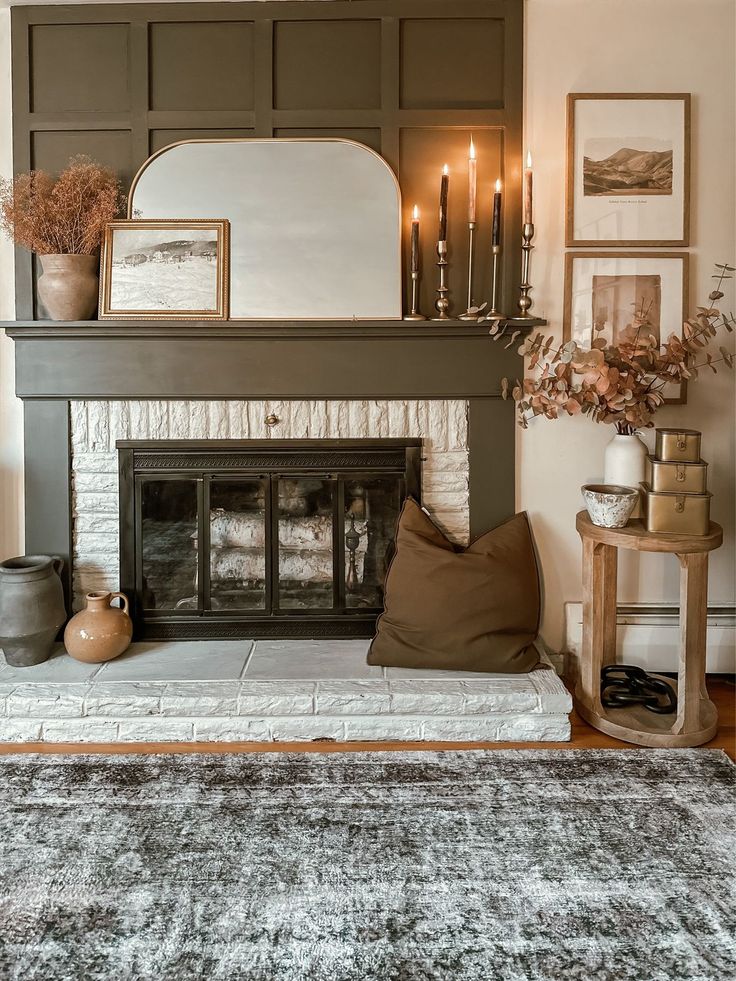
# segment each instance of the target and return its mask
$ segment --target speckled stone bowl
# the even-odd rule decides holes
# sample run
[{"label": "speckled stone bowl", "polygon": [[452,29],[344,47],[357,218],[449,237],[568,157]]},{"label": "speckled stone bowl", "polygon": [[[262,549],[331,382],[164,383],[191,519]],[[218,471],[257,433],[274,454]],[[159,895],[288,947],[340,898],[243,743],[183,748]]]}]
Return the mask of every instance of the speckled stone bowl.
[{"label": "speckled stone bowl", "polygon": [[619,528],[626,526],[633,511],[639,496],[639,491],[631,487],[609,484],[588,484],[581,487],[582,496],[592,523],[600,527]]}]

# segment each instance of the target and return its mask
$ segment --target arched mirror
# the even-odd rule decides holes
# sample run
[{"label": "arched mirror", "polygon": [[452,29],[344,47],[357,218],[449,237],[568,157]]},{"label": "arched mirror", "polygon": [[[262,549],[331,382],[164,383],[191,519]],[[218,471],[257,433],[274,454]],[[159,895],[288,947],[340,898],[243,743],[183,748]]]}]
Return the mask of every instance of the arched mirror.
[{"label": "arched mirror", "polygon": [[382,157],[361,144],[341,139],[254,139],[250,140],[198,140],[174,144],[150,158],[137,175],[130,193],[129,216],[143,218],[228,219],[231,225],[230,319],[240,320],[288,320],[401,319],[400,193],[395,175]]}]

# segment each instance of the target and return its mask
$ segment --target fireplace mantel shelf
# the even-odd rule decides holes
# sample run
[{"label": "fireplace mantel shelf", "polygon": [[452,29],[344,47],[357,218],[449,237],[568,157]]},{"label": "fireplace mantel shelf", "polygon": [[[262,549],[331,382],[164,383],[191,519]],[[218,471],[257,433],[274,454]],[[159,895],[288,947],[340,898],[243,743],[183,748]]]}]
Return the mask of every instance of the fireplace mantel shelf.
[{"label": "fireplace mantel shelf", "polygon": [[[287,339],[300,337],[391,338],[435,339],[448,337],[459,338],[489,338],[489,325],[455,319],[443,322],[429,321],[204,321],[179,320],[159,321],[142,320],[118,321],[14,321],[0,322],[0,326],[9,336],[23,338],[119,338],[195,336],[238,338],[242,337]],[[504,322],[506,335],[518,330],[524,333],[548,323],[543,318],[508,319]]]}]

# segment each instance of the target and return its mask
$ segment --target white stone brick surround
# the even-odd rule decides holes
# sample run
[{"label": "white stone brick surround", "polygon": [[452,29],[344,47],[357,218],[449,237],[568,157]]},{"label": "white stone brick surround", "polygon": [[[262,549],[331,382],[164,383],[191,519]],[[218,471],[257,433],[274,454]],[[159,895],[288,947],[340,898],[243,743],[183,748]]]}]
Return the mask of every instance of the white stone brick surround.
[{"label": "white stone brick surround", "polygon": [[[75,608],[79,608],[83,594],[96,589],[119,589],[118,482],[117,439],[298,439],[423,438],[422,499],[439,525],[455,542],[466,545],[469,533],[468,476],[468,408],[466,400],[384,400],[284,401],[242,400],[202,401],[75,401],[70,403],[72,455]],[[272,413],[280,422],[270,428],[264,421]]]},{"label": "white stone brick surround", "polygon": [[81,742],[389,740],[430,741],[566,741],[570,736],[571,696],[551,668],[520,675],[506,675],[379,668],[366,665],[367,641],[299,641],[185,642],[134,644],[122,658],[101,666],[80,664],[60,651],[47,663],[28,668],[10,668],[0,659],[0,742]]}]

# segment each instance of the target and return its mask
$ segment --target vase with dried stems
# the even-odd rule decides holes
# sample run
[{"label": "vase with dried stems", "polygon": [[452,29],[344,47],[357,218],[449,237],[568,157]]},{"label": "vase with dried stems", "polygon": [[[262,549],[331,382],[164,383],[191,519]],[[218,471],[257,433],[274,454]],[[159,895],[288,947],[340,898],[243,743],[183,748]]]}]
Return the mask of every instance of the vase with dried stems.
[{"label": "vase with dried stems", "polygon": [[39,296],[52,320],[88,320],[94,315],[98,296],[99,251],[106,224],[123,213],[125,202],[120,183],[115,173],[85,156],[71,158],[68,166],[55,178],[41,169],[21,174],[11,179],[0,180],[0,227],[20,246],[38,255],[43,270],[38,282]]},{"label": "vase with dried stems", "polygon": [[[553,420],[563,415],[584,415],[596,422],[615,426],[616,433],[607,453],[606,482],[637,486],[644,477],[645,446],[638,438],[637,431],[654,426],[653,417],[666,400],[668,388],[696,379],[702,371],[717,373],[717,364],[733,369],[734,353],[721,344],[716,355],[709,349],[721,330],[733,334],[736,323],[733,313],[722,313],[718,303],[724,298],[723,286],[736,270],[732,265],[717,263],[713,278],[716,282],[709,295],[707,305],[698,307],[694,315],[684,322],[681,334],[672,332],[663,343],[657,337],[644,309],[636,310],[630,324],[612,341],[601,336],[606,324],[593,325],[594,338],[588,348],[572,340],[557,345],[553,336],[536,333],[525,338],[518,352],[529,359],[528,366],[534,375],[514,382],[502,378],[501,391],[503,398],[511,397],[517,404],[520,425],[527,429],[530,419],[540,416]],[[505,326],[493,321],[489,331],[496,341],[505,336]],[[506,346],[513,346],[519,334],[518,329],[506,338]],[[480,312],[479,321],[489,319]],[[623,472],[629,479],[620,479]]]}]

